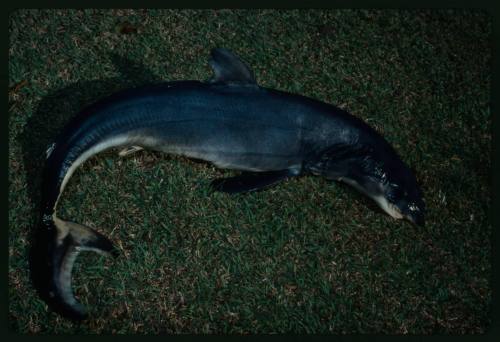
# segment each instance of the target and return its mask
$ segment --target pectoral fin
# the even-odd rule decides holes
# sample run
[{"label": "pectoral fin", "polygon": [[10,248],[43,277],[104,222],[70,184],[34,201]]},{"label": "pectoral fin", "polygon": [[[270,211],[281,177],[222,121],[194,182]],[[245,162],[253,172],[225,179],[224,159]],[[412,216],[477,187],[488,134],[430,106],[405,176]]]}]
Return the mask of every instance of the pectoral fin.
[{"label": "pectoral fin", "polygon": [[214,191],[224,192],[231,194],[255,191],[261,190],[279,182],[289,177],[296,176],[289,170],[279,170],[281,171],[258,172],[245,172],[238,176],[227,178],[216,179],[210,184]]}]

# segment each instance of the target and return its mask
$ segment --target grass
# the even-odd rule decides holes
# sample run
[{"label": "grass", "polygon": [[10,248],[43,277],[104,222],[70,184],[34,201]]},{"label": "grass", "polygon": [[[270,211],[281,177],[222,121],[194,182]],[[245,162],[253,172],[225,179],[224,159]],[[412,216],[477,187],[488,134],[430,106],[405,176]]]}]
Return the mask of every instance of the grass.
[{"label": "grass", "polygon": [[[491,27],[489,15],[480,11],[244,10],[83,10],[18,10],[10,18],[9,81],[9,328],[21,333],[384,333],[396,334],[483,333],[489,327],[491,298],[491,226],[487,215],[490,207],[490,87]],[[206,61],[211,47],[222,46],[236,51],[251,65],[261,85],[302,94],[335,104],[362,118],[385,136],[417,174],[428,207],[427,226],[422,229],[392,219],[374,209],[374,205],[350,188],[312,176],[291,180],[263,192],[233,197],[208,191],[210,180],[232,173],[185,159],[145,151],[120,159],[115,150],[94,157],[75,172],[62,198],[59,216],[94,227],[109,237],[120,250],[120,258],[108,259],[92,254],[80,255],[74,270],[74,289],[93,317],[78,325],[53,314],[37,296],[29,280],[27,254],[38,207],[40,174],[45,148],[70,117],[87,104],[120,89],[161,80],[206,79],[212,74]]]}]

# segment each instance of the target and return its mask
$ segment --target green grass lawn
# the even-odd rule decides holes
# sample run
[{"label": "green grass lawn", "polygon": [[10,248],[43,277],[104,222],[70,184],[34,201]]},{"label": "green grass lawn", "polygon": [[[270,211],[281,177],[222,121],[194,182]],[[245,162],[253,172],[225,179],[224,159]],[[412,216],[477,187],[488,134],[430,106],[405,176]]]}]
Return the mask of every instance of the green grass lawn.
[{"label": "green grass lawn", "polygon": [[[491,115],[489,110],[491,43],[490,17],[481,11],[241,10],[201,11],[118,10],[18,10],[10,16],[9,87],[9,329],[23,333],[255,333],[481,333],[488,328],[491,301],[490,174]],[[122,159],[112,150],[87,161],[73,176],[59,205],[60,217],[94,227],[111,239],[121,252],[117,259],[106,259],[90,253],[79,256],[73,273],[75,293],[91,312],[91,319],[77,325],[51,312],[35,293],[29,279],[27,254],[38,211],[40,173],[46,148],[65,123],[84,106],[114,91],[161,80],[208,79],[212,74],[207,62],[210,49],[223,46],[237,52],[253,69],[260,85],[298,93],[334,104],[365,120],[385,137],[417,174],[428,209],[425,229],[394,220],[377,210],[374,204],[350,188],[314,176],[294,179],[262,192],[233,196],[209,191],[210,180],[233,173],[178,157],[143,151]]]}]

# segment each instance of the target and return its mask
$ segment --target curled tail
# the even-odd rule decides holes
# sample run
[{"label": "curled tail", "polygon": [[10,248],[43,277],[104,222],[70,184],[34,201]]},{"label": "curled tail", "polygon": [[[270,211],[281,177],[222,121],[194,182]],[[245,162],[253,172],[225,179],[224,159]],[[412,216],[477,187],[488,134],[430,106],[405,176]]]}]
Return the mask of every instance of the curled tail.
[{"label": "curled tail", "polygon": [[[41,190],[40,220],[36,228],[30,255],[30,264],[33,283],[41,296],[50,307],[67,317],[78,319],[85,318],[85,311],[75,298],[71,286],[71,274],[74,262],[79,253],[83,251],[92,251],[104,254],[117,254],[111,242],[101,234],[86,226],[60,219],[56,215],[58,201],[68,181],[77,168],[88,159],[105,150],[118,147],[127,148],[134,146],[133,150],[137,150],[145,142],[140,133],[149,124],[141,124],[152,115],[148,106],[144,107],[144,99],[149,97],[150,92],[133,90],[117,94],[99,101],[84,109],[70,121],[47,150]],[[154,117],[153,122],[160,122],[160,113]]]},{"label": "curled tail", "polygon": [[71,319],[84,319],[86,315],[84,307],[75,299],[71,285],[71,275],[74,263],[79,253],[83,251],[92,251],[107,255],[109,254],[116,255],[116,251],[111,243],[106,237],[89,227],[61,219],[56,216],[57,203],[67,181],[76,167],[85,161],[91,154],[85,153],[86,149],[75,144],[66,144],[62,143],[49,150],[43,177],[41,214],[32,244],[30,254],[30,266],[33,283],[41,298],[55,311]]},{"label": "curled tail", "polygon": [[42,217],[31,251],[30,262],[32,279],[37,290],[42,299],[55,311],[71,319],[84,319],[86,315],[85,310],[81,304],[75,299],[71,285],[71,275],[74,263],[79,253],[83,251],[92,251],[106,255],[116,255],[116,251],[111,242],[101,234],[86,226],[71,222],[62,220],[53,215]]}]

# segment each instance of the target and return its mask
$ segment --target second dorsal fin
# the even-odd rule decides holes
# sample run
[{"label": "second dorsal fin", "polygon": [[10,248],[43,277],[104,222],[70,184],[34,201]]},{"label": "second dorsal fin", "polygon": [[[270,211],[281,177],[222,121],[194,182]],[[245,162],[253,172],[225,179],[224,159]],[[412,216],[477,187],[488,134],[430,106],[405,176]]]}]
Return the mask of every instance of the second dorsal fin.
[{"label": "second dorsal fin", "polygon": [[211,83],[218,83],[256,85],[257,84],[252,71],[239,57],[229,50],[222,48],[216,48],[211,51],[211,56],[209,63],[214,72],[214,76],[208,81]]}]

